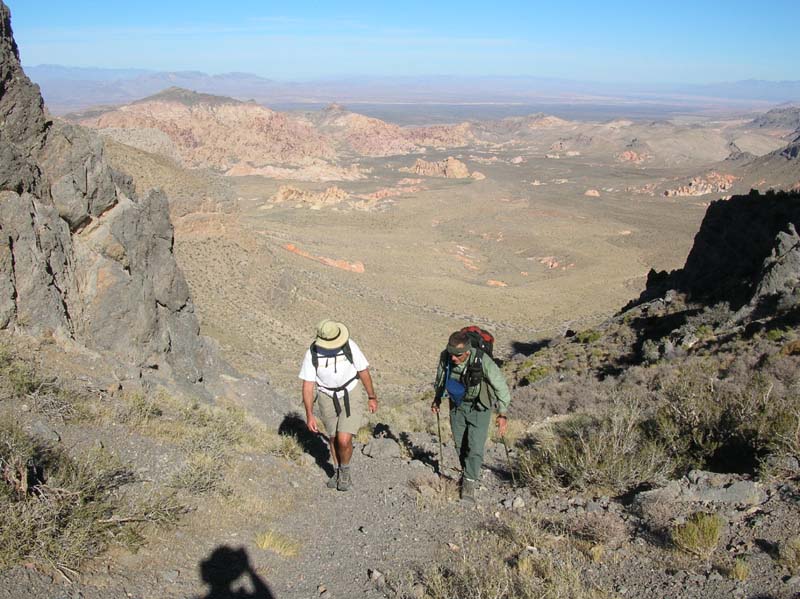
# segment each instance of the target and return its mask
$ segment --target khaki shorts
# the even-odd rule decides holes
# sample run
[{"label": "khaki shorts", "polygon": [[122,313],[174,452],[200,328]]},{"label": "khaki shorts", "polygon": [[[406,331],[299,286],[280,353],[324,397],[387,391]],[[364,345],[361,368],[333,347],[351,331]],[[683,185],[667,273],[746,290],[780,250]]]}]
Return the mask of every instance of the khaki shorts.
[{"label": "khaki shorts", "polygon": [[356,435],[358,431],[367,421],[366,416],[367,398],[362,385],[360,383],[349,393],[350,409],[350,417],[347,417],[343,393],[338,395],[342,413],[337,417],[333,400],[330,396],[320,391],[317,394],[317,403],[321,420],[329,437],[334,436],[338,431]]}]

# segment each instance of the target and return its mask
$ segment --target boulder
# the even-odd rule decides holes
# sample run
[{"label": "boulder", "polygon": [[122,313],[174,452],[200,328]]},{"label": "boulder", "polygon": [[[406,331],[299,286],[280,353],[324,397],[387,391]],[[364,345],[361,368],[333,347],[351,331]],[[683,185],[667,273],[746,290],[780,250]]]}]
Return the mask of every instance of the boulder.
[{"label": "boulder", "polygon": [[367,445],[363,448],[362,453],[369,457],[378,459],[397,458],[401,457],[401,452],[399,444],[392,438],[372,438]]}]

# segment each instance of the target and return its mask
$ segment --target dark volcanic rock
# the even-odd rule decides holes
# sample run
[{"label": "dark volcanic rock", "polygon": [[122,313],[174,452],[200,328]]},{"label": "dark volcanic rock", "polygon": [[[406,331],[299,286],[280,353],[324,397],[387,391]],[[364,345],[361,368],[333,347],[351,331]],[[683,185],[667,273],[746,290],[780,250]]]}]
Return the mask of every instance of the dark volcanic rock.
[{"label": "dark volcanic rock", "polygon": [[794,249],[797,237],[796,229],[800,226],[800,193],[754,193],[714,202],[709,206],[684,267],[669,274],[651,271],[645,291],[636,303],[660,297],[670,288],[687,294],[690,299],[710,303],[727,301],[735,311],[768,295],[785,294],[796,288],[800,272],[797,268]]},{"label": "dark volcanic rock", "polygon": [[789,160],[796,160],[800,154],[800,137],[796,140],[785,148],[780,151],[780,155]]},{"label": "dark volcanic rock", "polygon": [[130,178],[113,170],[104,158],[102,142],[95,134],[77,127],[52,123],[46,117],[38,87],[31,83],[20,67],[18,51],[12,35],[8,8],[0,1],[0,227],[0,326],[39,336],[75,341],[93,350],[108,353],[129,364],[172,372],[192,382],[201,379],[205,350],[186,283],[173,255],[173,232],[164,195],[156,193],[137,199]]}]

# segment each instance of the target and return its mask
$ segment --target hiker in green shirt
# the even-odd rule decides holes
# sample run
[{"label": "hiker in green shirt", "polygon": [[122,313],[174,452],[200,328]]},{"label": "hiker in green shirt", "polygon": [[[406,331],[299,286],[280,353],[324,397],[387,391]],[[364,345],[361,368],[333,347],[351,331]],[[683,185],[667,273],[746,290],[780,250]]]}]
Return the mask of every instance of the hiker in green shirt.
[{"label": "hiker in green shirt", "polygon": [[475,491],[478,484],[493,407],[497,410],[496,424],[501,437],[505,434],[508,422],[506,414],[511,400],[510,391],[502,373],[489,354],[471,344],[470,337],[463,331],[456,331],[449,338],[446,349],[442,353],[437,370],[434,400],[430,409],[438,414],[443,396],[448,395],[450,422],[456,448],[463,472],[461,484],[461,499],[467,503],[475,503]]}]

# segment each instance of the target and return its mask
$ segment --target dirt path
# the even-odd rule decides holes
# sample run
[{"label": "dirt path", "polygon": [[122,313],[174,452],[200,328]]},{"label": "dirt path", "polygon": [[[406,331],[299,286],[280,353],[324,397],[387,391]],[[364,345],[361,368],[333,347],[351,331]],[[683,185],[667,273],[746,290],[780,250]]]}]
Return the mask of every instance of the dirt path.
[{"label": "dirt path", "polygon": [[[464,507],[458,500],[453,482],[440,487],[434,469],[435,437],[422,433],[406,436],[403,448],[384,439],[381,455],[369,458],[358,444],[353,459],[354,488],[347,493],[326,488],[328,474],[321,464],[307,457],[297,464],[269,456],[254,456],[248,466],[232,474],[240,481],[229,498],[205,501],[175,529],[164,531],[134,554],[117,548],[88,564],[72,583],[57,575],[53,578],[32,568],[16,567],[0,575],[0,599],[23,597],[105,599],[141,599],[234,597],[287,599],[325,597],[385,597],[448,551],[448,543],[456,543],[464,529],[484,519],[507,485],[500,479],[504,476],[485,469],[485,487],[479,491],[480,507]],[[490,448],[486,466],[500,472],[501,466],[492,456],[500,454]],[[445,446],[446,460],[455,463],[452,447]],[[262,543],[266,532],[274,534],[272,542]],[[411,459],[410,452],[422,459]]]}]

